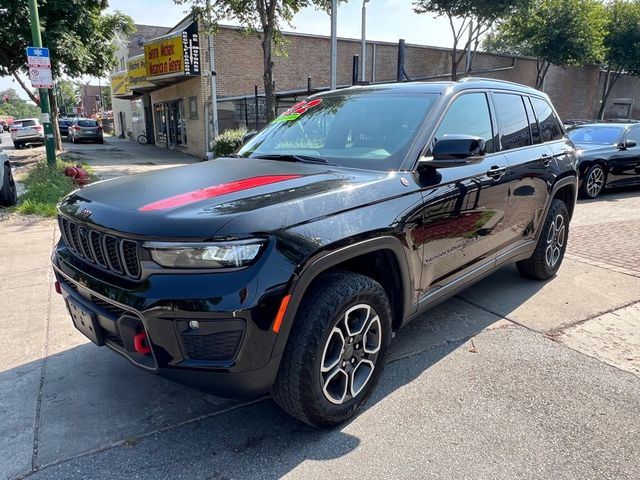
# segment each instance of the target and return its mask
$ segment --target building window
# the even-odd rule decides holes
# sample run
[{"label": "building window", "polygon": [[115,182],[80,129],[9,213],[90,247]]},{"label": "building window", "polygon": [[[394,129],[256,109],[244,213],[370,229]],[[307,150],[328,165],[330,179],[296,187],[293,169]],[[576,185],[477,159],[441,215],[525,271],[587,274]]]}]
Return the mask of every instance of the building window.
[{"label": "building window", "polygon": [[189,99],[189,119],[194,120],[198,120],[199,117],[198,112],[197,96],[190,96]]}]

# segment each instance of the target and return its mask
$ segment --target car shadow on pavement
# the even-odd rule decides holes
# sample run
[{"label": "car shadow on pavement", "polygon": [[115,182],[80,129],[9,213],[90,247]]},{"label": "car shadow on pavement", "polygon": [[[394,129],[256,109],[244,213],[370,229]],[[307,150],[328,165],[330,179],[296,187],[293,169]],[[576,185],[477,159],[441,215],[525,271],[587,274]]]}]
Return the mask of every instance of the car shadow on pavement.
[{"label": "car shadow on pavement", "polygon": [[[149,444],[156,458],[174,458],[176,449],[183,449],[185,454],[209,457],[217,463],[223,453],[233,454],[234,462],[248,461],[256,450],[272,449],[275,457],[282,448],[290,449],[287,459],[296,458],[298,462],[343,456],[357,447],[360,441],[348,434],[349,424],[332,431],[323,431],[308,427],[281,412],[271,400],[250,403],[214,397],[140,370],[109,350],[88,343],[48,356],[45,361],[39,360],[0,373],[0,390],[5,393],[3,416],[7,420],[0,427],[0,449],[15,457],[0,462],[0,472],[9,472],[9,477],[28,472],[33,461],[37,468],[116,445]],[[469,339],[499,321],[499,317],[455,297],[436,307],[397,333],[390,352],[390,363],[366,409],[354,422],[366,417],[367,411],[402,387],[410,388],[411,381],[463,344],[474,355],[474,348]],[[393,367],[394,362],[430,351],[429,359],[399,370]],[[267,477],[279,477],[296,466],[274,462]],[[330,451],[316,451],[314,444],[329,435],[332,439]],[[127,477],[126,473],[115,467],[110,473]],[[37,426],[35,458],[33,424]],[[146,463],[145,457],[138,457],[138,467]]]}]

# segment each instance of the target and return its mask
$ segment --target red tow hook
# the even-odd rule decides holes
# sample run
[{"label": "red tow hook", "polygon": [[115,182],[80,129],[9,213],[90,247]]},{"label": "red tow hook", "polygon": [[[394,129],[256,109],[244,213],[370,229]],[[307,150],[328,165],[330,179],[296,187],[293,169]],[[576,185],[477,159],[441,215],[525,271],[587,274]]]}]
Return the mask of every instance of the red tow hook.
[{"label": "red tow hook", "polygon": [[62,294],[61,286],[59,281],[55,281],[54,288],[55,286],[55,292],[58,294]]},{"label": "red tow hook", "polygon": [[151,353],[151,349],[148,343],[147,336],[145,332],[140,332],[133,337],[134,343],[134,347],[136,352],[144,355],[148,355]]}]

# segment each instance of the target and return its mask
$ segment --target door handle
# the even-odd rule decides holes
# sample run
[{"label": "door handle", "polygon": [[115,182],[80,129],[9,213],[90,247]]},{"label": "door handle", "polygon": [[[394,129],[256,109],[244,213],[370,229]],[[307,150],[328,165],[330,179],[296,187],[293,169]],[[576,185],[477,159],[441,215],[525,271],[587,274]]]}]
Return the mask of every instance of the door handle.
[{"label": "door handle", "polygon": [[503,176],[505,173],[507,169],[507,167],[492,166],[487,172],[486,174],[491,178],[496,180]]},{"label": "door handle", "polygon": [[541,163],[546,167],[550,165],[552,158],[550,155],[546,154],[542,154],[539,160],[540,162]]}]

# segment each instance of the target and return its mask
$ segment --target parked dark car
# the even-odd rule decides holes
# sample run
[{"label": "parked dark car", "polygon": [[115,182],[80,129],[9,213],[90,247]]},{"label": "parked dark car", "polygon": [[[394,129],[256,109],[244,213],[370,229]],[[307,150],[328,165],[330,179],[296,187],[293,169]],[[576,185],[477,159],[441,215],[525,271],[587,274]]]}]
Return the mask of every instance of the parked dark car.
[{"label": "parked dark car", "polygon": [[52,257],[57,282],[76,328],[98,345],[106,345],[141,368],[222,395],[257,397],[271,391],[276,402],[288,413],[314,426],[332,426],[351,417],[371,394],[384,368],[393,332],[452,295],[512,261],[524,276],[545,281],[556,274],[564,255],[577,192],[576,162],[573,148],[547,96],[529,87],[484,79],[469,79],[456,83],[410,83],[350,88],[314,96],[293,106],[246,143],[235,156],[95,184],[72,193],[59,206],[61,237]]},{"label": "parked dark car", "polygon": [[8,157],[4,152],[0,152],[0,206],[5,207],[15,205],[17,202],[17,194],[16,185],[13,176],[10,163]]},{"label": "parked dark car", "polygon": [[73,119],[69,118],[60,118],[58,121],[59,131],[61,136],[69,137],[68,136],[69,132],[69,128],[73,122]]},{"label": "parked dark car", "polygon": [[72,122],[68,127],[68,132],[67,136],[68,140],[75,144],[84,141],[90,141],[96,143],[104,143],[103,130],[101,125],[95,119],[79,118],[74,118]]},{"label": "parked dark car", "polygon": [[597,123],[582,125],[569,130],[568,135],[578,149],[580,192],[580,196],[584,198],[596,198],[606,188],[622,187],[640,185],[640,122],[619,122]]}]

